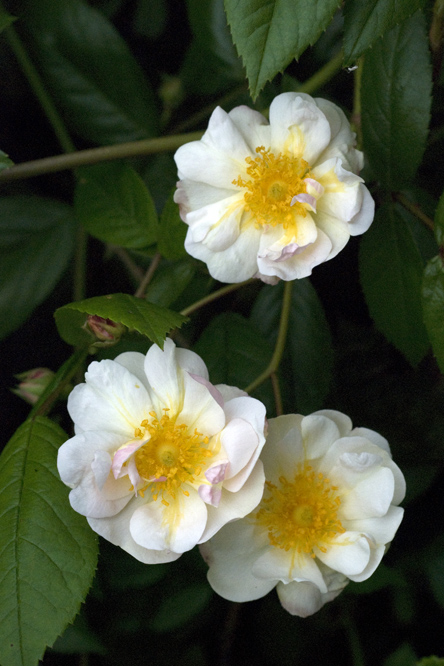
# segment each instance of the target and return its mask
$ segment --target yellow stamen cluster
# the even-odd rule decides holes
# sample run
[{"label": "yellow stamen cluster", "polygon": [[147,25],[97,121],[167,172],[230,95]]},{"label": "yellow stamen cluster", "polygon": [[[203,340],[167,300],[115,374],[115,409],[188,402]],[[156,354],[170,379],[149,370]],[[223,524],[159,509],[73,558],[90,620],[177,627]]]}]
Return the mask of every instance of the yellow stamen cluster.
[{"label": "yellow stamen cluster", "polygon": [[[142,495],[149,485],[155,502],[160,494],[163,504],[169,505],[164,496],[168,495],[174,499],[177,492],[183,484],[193,484],[200,475],[207,459],[215,453],[208,446],[210,439],[195,429],[191,435],[186,424],[176,424],[175,420],[170,418],[165,408],[165,413],[159,420],[154,412],[150,412],[151,422],[147,419],[141,422],[141,427],[135,429],[135,438],[149,438],[148,442],[135,452],[135,462],[138,473],[148,483],[138,492]],[[181,488],[185,496],[189,495],[188,490]],[[158,481],[151,481],[160,478],[164,480]]]},{"label": "yellow stamen cluster", "polygon": [[279,478],[279,487],[266,481],[266,494],[255,517],[258,524],[267,527],[269,540],[272,545],[298,554],[305,553],[315,558],[313,550],[316,546],[324,553],[334,537],[345,532],[337,513],[341,502],[338,491],[322,473],[317,473],[305,462],[299,469],[293,480],[289,481],[284,477]]},{"label": "yellow stamen cluster", "polygon": [[295,215],[306,216],[306,210],[302,204],[297,202],[291,207],[291,202],[294,196],[306,192],[305,178],[310,177],[310,165],[301,158],[290,156],[280,153],[276,156],[262,145],[255,149],[259,156],[255,158],[247,157],[246,161],[248,165],[246,172],[251,179],[245,180],[240,176],[232,183],[247,190],[244,194],[245,210],[251,212],[258,227],[269,225],[274,227],[281,223],[285,229],[294,224]]}]

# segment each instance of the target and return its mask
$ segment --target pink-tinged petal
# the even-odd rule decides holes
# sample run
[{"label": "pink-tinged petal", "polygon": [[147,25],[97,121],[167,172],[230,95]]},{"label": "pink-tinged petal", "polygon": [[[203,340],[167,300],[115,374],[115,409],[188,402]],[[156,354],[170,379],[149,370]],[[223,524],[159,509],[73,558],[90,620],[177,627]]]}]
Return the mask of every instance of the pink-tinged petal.
[{"label": "pink-tinged petal", "polygon": [[349,531],[358,532],[368,535],[377,544],[387,544],[392,541],[398,529],[403,517],[404,510],[397,506],[391,506],[385,515],[380,517],[351,520],[347,520],[347,528]]},{"label": "pink-tinged petal", "polygon": [[324,193],[324,189],[322,185],[317,181],[311,178],[306,178],[302,181],[306,183],[307,191],[310,195],[310,191],[317,199]]},{"label": "pink-tinged petal", "polygon": [[138,560],[147,564],[155,564],[175,561],[180,557],[180,553],[175,553],[167,549],[162,551],[156,550],[149,550],[137,544],[132,537],[130,531],[130,523],[131,517],[136,509],[147,501],[140,497],[138,498],[133,498],[129,504],[121,511],[116,515],[111,518],[88,518],[88,523],[95,532],[115,545],[120,547]]},{"label": "pink-tinged petal", "polygon": [[147,391],[138,378],[120,364],[110,360],[105,360],[98,362],[94,361],[90,364],[85,376],[86,383],[76,386],[70,394],[68,400],[68,410],[73,421],[84,431],[105,431],[114,432],[119,435],[126,435],[128,440],[133,438],[135,428],[139,426],[142,420],[147,417],[152,404]]},{"label": "pink-tinged petal", "polygon": [[253,570],[254,575],[260,578],[277,578],[284,583],[289,583],[294,580],[299,582],[306,581],[313,583],[319,588],[321,592],[326,592],[327,590],[323,577],[316,561],[307,554],[303,553],[299,554],[276,547],[270,547],[255,563]]},{"label": "pink-tinged petal", "polygon": [[258,258],[258,266],[261,273],[265,275],[274,275],[285,281],[303,278],[311,275],[313,268],[328,259],[332,248],[332,243],[322,230],[318,229],[315,241],[293,256],[282,262],[276,262],[269,258],[262,255],[262,250]]},{"label": "pink-tinged petal", "polygon": [[146,442],[146,440],[137,440],[129,443],[125,446],[116,451],[112,460],[112,470],[113,474],[116,479],[127,474],[127,470],[122,471],[122,467],[129,459],[133,454],[136,451],[143,446]]},{"label": "pink-tinged petal", "polygon": [[211,467],[205,471],[205,476],[209,482],[209,483],[213,484],[217,484],[221,482],[225,479],[226,474],[229,464],[228,462],[224,462]]},{"label": "pink-tinged petal", "polygon": [[130,532],[136,543],[145,548],[156,550],[168,550],[178,553],[182,553],[193,548],[199,540],[205,527],[207,516],[206,506],[195,489],[188,487],[189,497],[179,491],[175,500],[169,496],[164,498],[169,502],[168,506],[162,504],[160,496],[156,501],[152,501],[141,506],[134,512],[130,524]]},{"label": "pink-tinged petal", "polygon": [[306,460],[316,459],[324,455],[329,448],[336,440],[340,438],[340,433],[335,423],[327,417],[319,414],[312,414],[302,419],[301,425],[301,429],[304,445]]},{"label": "pink-tinged petal", "polygon": [[305,581],[303,582],[291,582],[286,584],[279,582],[276,589],[280,602],[284,609],[288,611],[291,615],[305,618],[315,613],[324,605],[323,596],[317,586],[310,582]]},{"label": "pink-tinged petal", "polygon": [[202,501],[206,503],[218,508],[221,498],[222,491],[220,487],[211,486],[202,484],[198,489],[198,494]]},{"label": "pink-tinged petal", "polygon": [[221,530],[209,541],[200,546],[201,554],[209,566],[208,579],[211,586],[220,596],[231,601],[241,602],[254,600],[265,596],[276,584],[276,580],[262,580],[255,577],[252,573],[252,569],[256,560],[269,545],[267,537],[260,533],[258,534],[253,525],[248,520],[240,520],[227,525]]},{"label": "pink-tinged petal", "polygon": [[220,407],[224,408],[224,400],[222,395],[219,390],[206,379],[197,375],[190,373],[190,375],[193,379],[201,384],[207,388],[210,394],[219,405]]},{"label": "pink-tinged petal", "polygon": [[198,543],[203,543],[214,536],[223,526],[230,522],[244,517],[256,508],[262,498],[265,480],[262,462],[258,461],[255,466],[250,475],[240,490],[234,493],[227,491],[223,485],[221,500],[217,509],[208,504],[208,518],[206,527]]},{"label": "pink-tinged petal", "polygon": [[91,464],[91,468],[94,475],[97,486],[101,491],[109,475],[111,469],[112,461],[111,455],[107,451],[99,450],[94,453],[94,458]]},{"label": "pink-tinged petal", "polygon": [[310,164],[314,164],[322,151],[326,148],[330,141],[331,133],[329,124],[325,116],[319,109],[310,96],[298,93],[285,93],[275,97],[270,107],[269,113],[271,132],[271,149],[304,158]]},{"label": "pink-tinged petal", "polygon": [[341,573],[347,576],[356,575],[362,573],[369,563],[371,551],[370,545],[367,538],[358,533],[347,532],[337,536],[334,544],[328,545],[326,553],[315,547],[314,551],[317,557],[326,565],[332,569]]},{"label": "pink-tinged petal", "polygon": [[307,193],[300,193],[302,194],[295,195],[290,202],[290,206],[292,206],[298,202],[308,205],[309,209],[316,213],[316,197],[312,196]]}]

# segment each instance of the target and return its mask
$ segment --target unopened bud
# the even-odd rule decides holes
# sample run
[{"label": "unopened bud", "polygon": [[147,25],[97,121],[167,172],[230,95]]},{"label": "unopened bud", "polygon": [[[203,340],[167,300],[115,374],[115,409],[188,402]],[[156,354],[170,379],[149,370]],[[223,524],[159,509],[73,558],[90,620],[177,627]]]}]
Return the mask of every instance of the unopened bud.
[{"label": "unopened bud", "polygon": [[47,368],[36,368],[14,375],[19,381],[18,386],[11,391],[23,399],[29,404],[34,405],[55,376],[54,372]]},{"label": "unopened bud", "polygon": [[100,343],[103,343],[99,346],[110,346],[116,344],[120,339],[125,330],[125,326],[123,324],[114,322],[112,320],[103,318],[97,315],[89,315],[87,321],[87,325]]}]

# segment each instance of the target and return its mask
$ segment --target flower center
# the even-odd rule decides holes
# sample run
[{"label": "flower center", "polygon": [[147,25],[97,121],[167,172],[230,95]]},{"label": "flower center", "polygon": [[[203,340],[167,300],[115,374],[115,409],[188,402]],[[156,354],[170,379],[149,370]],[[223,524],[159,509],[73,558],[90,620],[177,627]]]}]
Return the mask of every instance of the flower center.
[{"label": "flower center", "polygon": [[293,201],[295,196],[306,193],[307,184],[304,179],[310,176],[310,166],[306,161],[300,158],[279,153],[277,156],[263,146],[256,147],[258,155],[255,159],[246,157],[248,179],[244,179],[240,176],[232,183],[247,190],[244,194],[245,210],[251,212],[254,217],[257,226],[276,225],[281,224],[286,228],[293,224],[295,215],[306,215],[306,209],[299,201]]},{"label": "flower center", "polygon": [[291,482],[284,477],[280,477],[278,486],[266,481],[266,494],[255,517],[258,524],[267,527],[270,544],[286,551],[292,550],[297,553],[305,553],[314,558],[313,548],[318,547],[322,552],[326,552],[326,547],[336,535],[345,532],[337,514],[341,502],[338,491],[322,473],[317,473],[305,462],[303,466],[299,466],[298,472]]},{"label": "flower center", "polygon": [[[164,415],[159,420],[154,412],[150,412],[151,421],[143,420],[140,428],[135,429],[135,438],[143,438],[150,437],[146,443],[136,451],[134,458],[138,473],[143,480],[149,482],[139,491],[142,496],[149,485],[155,502],[161,494],[163,504],[168,505],[163,495],[168,494],[174,499],[177,491],[184,484],[193,484],[200,475],[207,458],[213,456],[213,451],[208,448],[209,438],[200,433],[195,429],[191,435],[186,424],[177,424],[169,416],[166,409]],[[189,491],[182,489],[183,493],[188,497]]]}]

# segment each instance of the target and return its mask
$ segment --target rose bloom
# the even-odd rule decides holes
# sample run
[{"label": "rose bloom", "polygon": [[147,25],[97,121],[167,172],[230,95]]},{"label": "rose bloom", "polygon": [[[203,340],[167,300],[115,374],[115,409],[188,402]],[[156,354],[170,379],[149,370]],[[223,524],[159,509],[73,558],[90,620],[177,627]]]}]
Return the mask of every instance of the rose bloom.
[{"label": "rose bloom", "polygon": [[305,277],[311,274],[313,267],[334,257],[348,242],[350,235],[359,235],[369,228],[374,216],[374,202],[358,173],[363,165],[363,154],[354,148],[355,136],[343,112],[331,102],[300,93],[285,93],[276,97],[270,107],[269,122],[259,113],[245,106],[236,107],[228,114],[218,107],[211,116],[208,128],[200,141],[191,142],[180,147],[175,155],[179,178],[174,199],[179,205],[181,218],[189,227],[184,246],[190,255],[207,263],[210,274],[222,282],[239,282],[255,276],[268,283]]},{"label": "rose bloom", "polygon": [[76,386],[68,398],[68,409],[75,425],[75,436],[61,446],[58,456],[58,468],[62,481],[72,488],[69,496],[72,507],[87,518],[90,525],[97,533],[125,550],[142,562],[153,563],[173,561],[182,553],[212,537],[226,522],[246,516],[261,501],[264,485],[263,463],[258,459],[264,442],[265,406],[235,387],[209,384],[206,365],[199,356],[188,350],[176,348],[171,340],[167,338],[163,352],[154,344],[145,356],[136,352],[123,353],[115,359],[91,363],[85,376],[86,383]]},{"label": "rose bloom", "polygon": [[336,411],[324,410],[305,417],[298,415],[286,415],[270,420],[266,445],[261,456],[265,467],[266,487],[261,504],[246,518],[226,526],[200,549],[209,566],[208,579],[214,590],[226,599],[239,602],[259,599],[275,587],[283,607],[292,614],[304,617],[312,614],[338,595],[350,580],[358,582],[365,580],[374,572],[401,522],[404,510],[398,506],[405,494],[405,482],[402,473],[392,459],[387,441],[374,431],[363,428],[353,428],[349,417]]}]

